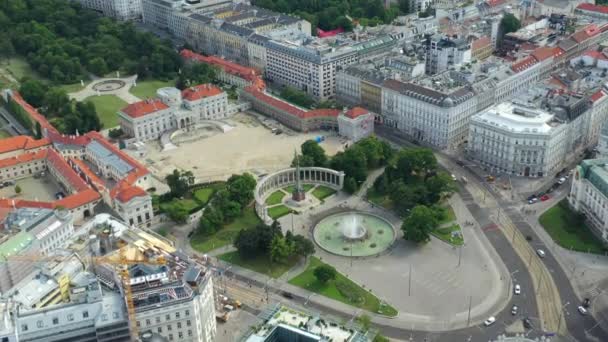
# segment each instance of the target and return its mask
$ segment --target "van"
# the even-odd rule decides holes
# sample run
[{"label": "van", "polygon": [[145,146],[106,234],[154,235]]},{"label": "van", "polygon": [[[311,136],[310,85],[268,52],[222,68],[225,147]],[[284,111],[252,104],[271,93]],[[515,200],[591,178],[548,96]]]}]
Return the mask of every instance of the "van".
[{"label": "van", "polygon": [[231,305],[227,304],[229,305],[224,305],[224,309],[227,311],[233,311],[235,308]]}]

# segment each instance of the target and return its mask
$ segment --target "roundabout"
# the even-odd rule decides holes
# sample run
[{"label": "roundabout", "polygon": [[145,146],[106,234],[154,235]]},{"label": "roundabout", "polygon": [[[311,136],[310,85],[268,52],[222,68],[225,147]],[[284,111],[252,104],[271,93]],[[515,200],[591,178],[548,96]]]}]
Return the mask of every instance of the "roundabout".
[{"label": "roundabout", "polygon": [[313,233],[314,240],[318,246],[330,253],[343,256],[360,257],[377,255],[390,247],[394,242],[396,235],[393,225],[386,220],[378,216],[372,214],[361,212],[345,212],[328,216],[319,221],[314,228]]},{"label": "roundabout", "polygon": [[126,86],[126,82],[122,80],[116,79],[110,79],[94,83],[92,87],[93,90],[99,92],[109,92],[118,90]]}]

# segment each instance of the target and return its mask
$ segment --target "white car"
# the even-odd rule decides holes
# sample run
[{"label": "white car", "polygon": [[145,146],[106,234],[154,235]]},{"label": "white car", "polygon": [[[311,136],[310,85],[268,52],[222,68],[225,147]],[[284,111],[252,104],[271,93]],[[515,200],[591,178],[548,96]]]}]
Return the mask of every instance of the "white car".
[{"label": "white car", "polygon": [[451,174],[452,180],[455,181],[457,180],[457,177],[453,174]]},{"label": "white car", "polygon": [[515,305],[513,306],[511,311],[512,315],[517,315],[518,309],[519,308]]},{"label": "white car", "polygon": [[489,326],[495,323],[496,322],[496,318],[493,316],[489,317],[485,322],[484,320],[484,325],[487,326]]},{"label": "white car", "polygon": [[580,314],[583,315],[587,315],[587,311],[588,312],[583,306],[578,306],[578,308],[577,308]]},{"label": "white car", "polygon": [[538,256],[542,258],[546,257],[545,256],[545,252],[541,249],[538,249],[537,252]]},{"label": "white car", "polygon": [[559,183],[560,185],[564,183],[566,180],[566,178],[565,177],[561,177],[558,181],[558,185]]},{"label": "white car", "polygon": [[516,284],[514,288],[514,292],[516,295],[520,295],[521,293],[521,288],[519,284],[518,284],[517,285]]}]

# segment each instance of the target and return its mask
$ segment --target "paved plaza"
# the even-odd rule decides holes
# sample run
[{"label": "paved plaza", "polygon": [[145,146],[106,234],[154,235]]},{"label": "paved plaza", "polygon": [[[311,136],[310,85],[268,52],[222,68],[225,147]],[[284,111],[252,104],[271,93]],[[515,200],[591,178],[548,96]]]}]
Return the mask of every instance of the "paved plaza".
[{"label": "paved plaza", "polygon": [[[131,76],[122,78],[103,78],[97,79],[90,83],[80,90],[69,94],[70,99],[73,99],[77,101],[82,101],[91,96],[104,95],[115,95],[129,104],[141,101],[142,100],[129,92],[130,88],[135,85],[137,78],[136,74],[135,76]],[[121,82],[122,86],[113,87],[109,86],[105,87],[103,86],[104,82],[110,82],[115,81]]]},{"label": "paved plaza", "polygon": [[374,257],[353,258],[343,257],[330,254],[317,247],[316,255],[334,266],[340,271],[398,309],[400,314],[397,319],[410,322],[413,329],[431,327],[441,330],[464,326],[467,322],[469,303],[471,303],[471,322],[482,319],[490,313],[499,311],[505,306],[511,295],[508,291],[508,274],[505,267],[488,246],[484,236],[476,231],[479,227],[466,225],[467,220],[473,221],[457,194],[450,200],[463,230],[466,244],[461,250],[435,238],[429,243],[419,246],[402,239],[401,220],[383,209],[373,206],[357,196],[349,197],[342,192],[327,199],[324,204],[302,215],[289,215],[280,219],[283,229],[311,237],[311,231],[317,221],[329,214],[337,211],[349,209],[373,213],[387,219],[397,228],[397,239],[389,250]]},{"label": "paved plaza", "polygon": [[170,173],[176,168],[192,171],[198,182],[218,180],[224,180],[232,174],[248,172],[258,175],[265,174],[289,167],[293,159],[294,151],[299,149],[303,142],[321,135],[326,136],[326,140],[320,144],[330,156],[343,149],[344,140],[333,133],[321,132],[276,135],[262,125],[252,116],[245,114],[237,114],[224,122],[234,128],[224,133],[218,131],[210,132],[204,138],[180,144],[177,149],[162,152],[158,142],[151,142],[147,144],[148,154],[144,162],[154,174],[163,176]]},{"label": "paved plaza", "polygon": [[[64,191],[56,182],[52,177],[47,174],[45,176],[40,178],[28,177],[16,181],[14,185],[8,186],[0,189],[0,198],[16,198],[40,201],[48,202],[56,200],[55,194],[60,191]],[[20,195],[15,193],[15,186],[18,185],[22,190]]]}]

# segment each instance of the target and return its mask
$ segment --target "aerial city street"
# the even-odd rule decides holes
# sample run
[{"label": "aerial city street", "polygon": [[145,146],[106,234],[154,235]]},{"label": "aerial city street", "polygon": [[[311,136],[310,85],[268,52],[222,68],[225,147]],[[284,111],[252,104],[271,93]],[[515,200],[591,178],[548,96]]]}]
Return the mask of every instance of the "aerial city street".
[{"label": "aerial city street", "polygon": [[136,341],[239,342],[608,342],[608,0],[1,0],[0,5],[0,342]]}]

